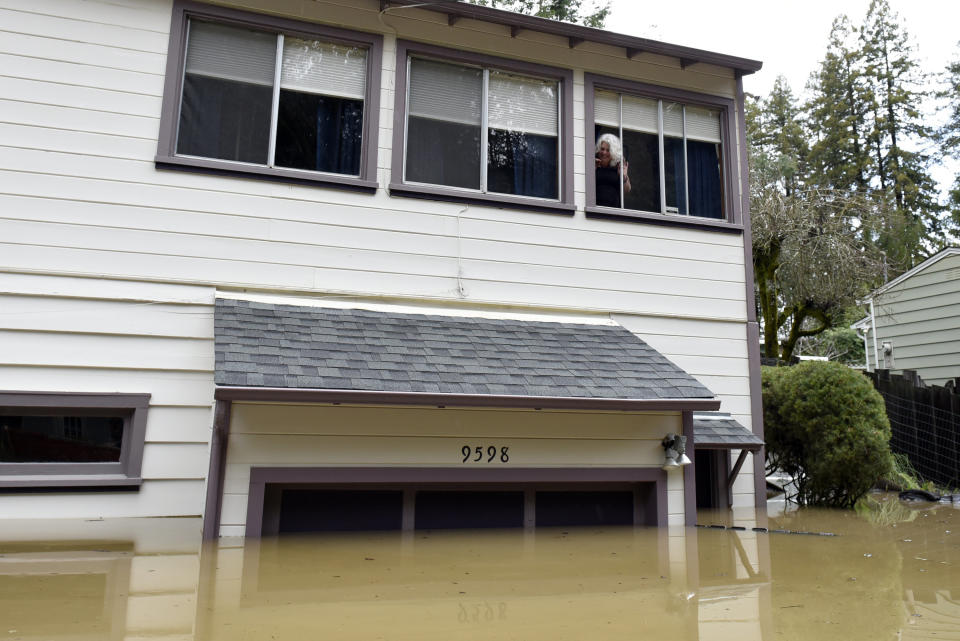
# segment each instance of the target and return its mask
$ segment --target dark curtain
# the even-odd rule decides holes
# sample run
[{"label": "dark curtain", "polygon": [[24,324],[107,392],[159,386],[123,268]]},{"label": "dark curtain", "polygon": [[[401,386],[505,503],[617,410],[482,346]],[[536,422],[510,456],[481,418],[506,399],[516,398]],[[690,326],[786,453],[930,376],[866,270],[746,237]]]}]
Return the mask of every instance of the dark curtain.
[{"label": "dark curtain", "polygon": [[686,214],[686,193],[684,171],[683,140],[678,138],[665,138],[664,143],[665,163],[667,167],[666,186],[668,206],[675,206],[680,214]]},{"label": "dark curtain", "polygon": [[333,98],[324,96],[320,99],[317,109],[316,123],[317,131],[316,158],[316,170],[344,174],[358,175],[360,171],[363,105],[362,101]]},{"label": "dark curtain", "polygon": [[526,134],[512,137],[512,150],[514,193],[518,195],[547,198],[557,198],[557,138]]},{"label": "dark curtain", "polygon": [[719,163],[718,144],[712,143],[688,140],[687,158],[689,178],[690,211],[692,215],[719,219],[723,217],[722,208],[722,194],[721,173]]}]

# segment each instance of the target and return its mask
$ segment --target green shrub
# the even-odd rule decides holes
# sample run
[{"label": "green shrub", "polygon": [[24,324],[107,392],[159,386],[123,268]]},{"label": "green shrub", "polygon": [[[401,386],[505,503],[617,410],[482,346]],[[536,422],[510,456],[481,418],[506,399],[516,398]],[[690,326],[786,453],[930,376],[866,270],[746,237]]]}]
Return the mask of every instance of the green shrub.
[{"label": "green shrub", "polygon": [[890,428],[882,399],[868,379],[858,372],[836,363],[809,360],[794,367],[764,368],[762,382],[765,429],[769,464],[794,477],[797,488],[795,499],[801,504],[850,508],[882,477],[889,475],[892,469],[892,456],[889,448]]}]

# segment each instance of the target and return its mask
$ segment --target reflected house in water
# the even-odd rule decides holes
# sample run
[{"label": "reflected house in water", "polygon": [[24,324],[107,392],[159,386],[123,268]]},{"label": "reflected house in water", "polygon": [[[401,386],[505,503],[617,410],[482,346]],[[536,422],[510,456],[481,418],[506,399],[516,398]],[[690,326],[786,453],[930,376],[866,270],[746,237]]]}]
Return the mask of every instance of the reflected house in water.
[{"label": "reflected house in water", "polygon": [[[742,76],[759,70],[760,62],[462,3],[296,1],[292,3],[137,0],[37,7],[15,0],[5,9],[19,36],[5,54],[21,71],[7,99],[16,112],[3,124],[3,144],[17,156],[2,200],[7,213],[0,290],[0,515],[4,521],[52,518],[200,517],[205,539],[309,532],[643,525],[693,526],[697,507],[724,510],[765,506],[757,330],[752,286]],[[615,175],[609,203],[597,181],[611,178],[591,152],[601,133],[622,141],[623,171]]]}]

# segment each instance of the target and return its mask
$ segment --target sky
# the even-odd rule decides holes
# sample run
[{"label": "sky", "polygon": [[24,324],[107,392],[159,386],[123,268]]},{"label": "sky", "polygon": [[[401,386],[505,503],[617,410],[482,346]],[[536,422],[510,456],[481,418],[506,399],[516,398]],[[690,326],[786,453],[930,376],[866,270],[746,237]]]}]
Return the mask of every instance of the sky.
[{"label": "sky", "polygon": [[[763,61],[762,71],[744,77],[744,91],[766,97],[778,75],[784,75],[796,95],[803,94],[807,80],[824,56],[833,18],[845,13],[856,27],[863,23],[870,0],[688,0],[660,3],[637,0],[613,0],[611,13],[606,22],[608,30]],[[960,58],[960,0],[889,0],[892,11],[898,14],[915,47],[915,58],[925,72],[941,73],[949,61]],[[931,168],[943,191],[960,172],[960,162],[951,162],[944,166]]]}]

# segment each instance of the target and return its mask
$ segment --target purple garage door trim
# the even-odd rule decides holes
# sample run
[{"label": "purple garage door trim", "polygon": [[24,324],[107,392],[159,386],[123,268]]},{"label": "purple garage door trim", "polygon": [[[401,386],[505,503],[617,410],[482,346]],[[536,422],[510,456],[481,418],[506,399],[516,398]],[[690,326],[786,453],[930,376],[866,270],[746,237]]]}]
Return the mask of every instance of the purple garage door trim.
[{"label": "purple garage door trim", "polygon": [[392,484],[444,485],[455,484],[536,484],[655,483],[657,526],[667,526],[667,474],[659,468],[522,468],[491,470],[451,468],[317,467],[252,467],[250,476],[245,537],[260,537],[262,529],[266,484],[342,485],[348,484],[360,490],[365,486]]}]

